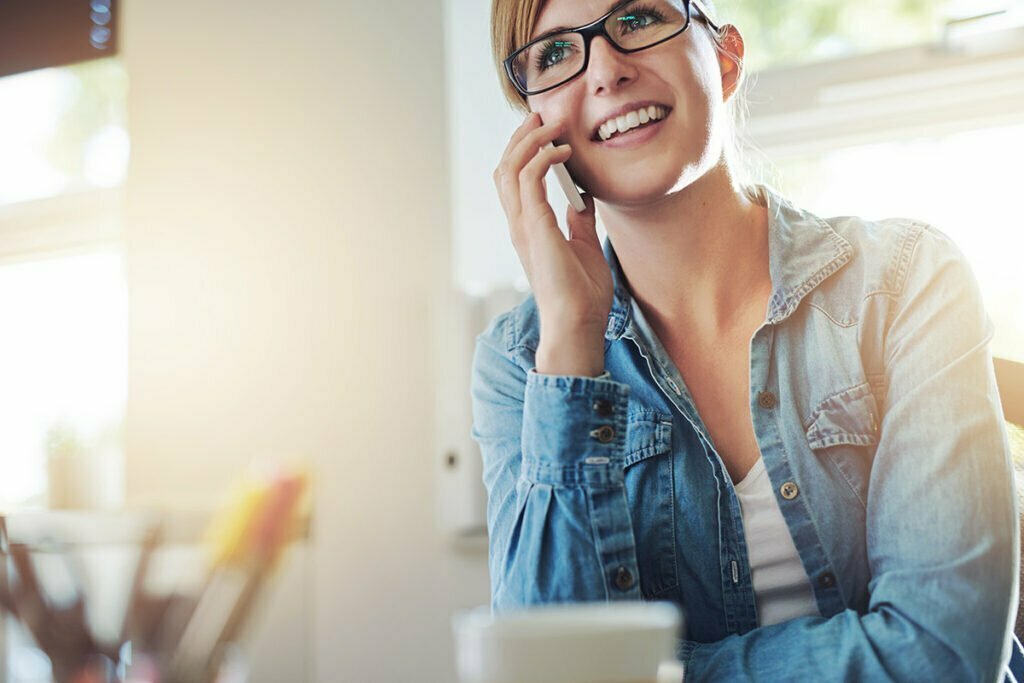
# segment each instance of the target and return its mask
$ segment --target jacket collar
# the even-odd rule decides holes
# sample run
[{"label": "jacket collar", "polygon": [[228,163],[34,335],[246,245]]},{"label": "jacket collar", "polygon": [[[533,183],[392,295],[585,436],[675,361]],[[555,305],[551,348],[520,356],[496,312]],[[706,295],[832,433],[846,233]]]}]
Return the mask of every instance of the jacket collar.
[{"label": "jacket collar", "polygon": [[[755,184],[755,188],[762,204],[768,208],[769,271],[772,283],[772,295],[769,301],[767,323],[776,324],[790,315],[805,295],[850,260],[853,249],[849,242],[822,219],[795,206],[766,184]],[[614,298],[605,337],[612,340],[620,338],[631,325],[633,300],[624,279],[621,267],[610,240],[606,237],[603,247],[605,257],[611,267],[614,289]]]}]

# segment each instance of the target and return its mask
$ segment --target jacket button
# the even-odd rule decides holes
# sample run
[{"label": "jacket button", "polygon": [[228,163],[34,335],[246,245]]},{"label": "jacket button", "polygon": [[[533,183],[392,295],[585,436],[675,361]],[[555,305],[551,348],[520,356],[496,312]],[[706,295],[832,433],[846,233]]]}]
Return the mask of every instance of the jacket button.
[{"label": "jacket button", "polygon": [[615,437],[615,431],[613,427],[609,425],[602,425],[602,426],[590,432],[590,435],[603,443],[610,443]]},{"label": "jacket button", "polygon": [[833,573],[829,572],[826,572],[819,577],[819,584],[823,587],[832,587],[835,583],[835,577]]},{"label": "jacket button", "polygon": [[599,399],[594,401],[592,408],[600,417],[608,417],[612,414],[613,410],[612,404],[606,400]]},{"label": "jacket button", "polygon": [[619,589],[624,591],[630,589],[634,584],[634,578],[631,572],[625,566],[619,566],[615,575],[615,584]]},{"label": "jacket button", "polygon": [[773,408],[776,404],[776,398],[775,394],[769,391],[763,391],[758,393],[758,402],[761,407],[767,409]]},{"label": "jacket button", "polygon": [[796,483],[791,481],[786,481],[780,488],[780,492],[784,499],[789,500],[796,498],[799,493],[799,489]]}]

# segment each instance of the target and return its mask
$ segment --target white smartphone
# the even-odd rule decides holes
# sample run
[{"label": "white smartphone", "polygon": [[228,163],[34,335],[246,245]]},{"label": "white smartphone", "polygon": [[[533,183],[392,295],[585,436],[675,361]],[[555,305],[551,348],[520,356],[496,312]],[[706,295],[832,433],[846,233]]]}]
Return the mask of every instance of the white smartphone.
[{"label": "white smartphone", "polygon": [[[582,212],[586,209],[585,204],[579,191],[564,163],[559,162],[552,165],[551,168],[568,200],[569,204],[578,212]],[[548,142],[547,148],[554,148],[553,142]]]}]

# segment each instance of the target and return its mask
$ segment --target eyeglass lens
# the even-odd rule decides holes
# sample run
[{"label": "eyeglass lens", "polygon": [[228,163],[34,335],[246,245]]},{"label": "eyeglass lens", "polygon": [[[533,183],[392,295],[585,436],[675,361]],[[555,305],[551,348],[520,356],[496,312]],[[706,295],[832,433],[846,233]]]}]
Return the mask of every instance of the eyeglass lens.
[{"label": "eyeglass lens", "polygon": [[[642,49],[679,32],[687,23],[687,12],[684,0],[636,0],[618,9],[606,19],[604,26],[611,39],[621,47],[628,50]],[[520,52],[513,62],[513,72],[519,84],[524,90],[536,91],[555,86],[574,77],[582,70],[585,56],[583,38],[579,33],[567,32],[552,35]]]}]

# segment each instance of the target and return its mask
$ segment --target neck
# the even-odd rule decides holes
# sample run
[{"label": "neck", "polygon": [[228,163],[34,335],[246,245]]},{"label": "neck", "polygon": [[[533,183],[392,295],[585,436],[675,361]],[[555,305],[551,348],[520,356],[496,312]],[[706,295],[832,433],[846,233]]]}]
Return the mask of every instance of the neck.
[{"label": "neck", "polygon": [[749,200],[733,179],[724,162],[710,170],[697,181],[653,204],[634,206],[599,204],[602,221],[612,242],[630,290],[654,328],[671,337],[671,331],[684,329],[710,339],[739,330],[764,320],[771,289],[768,256],[767,209]]}]

